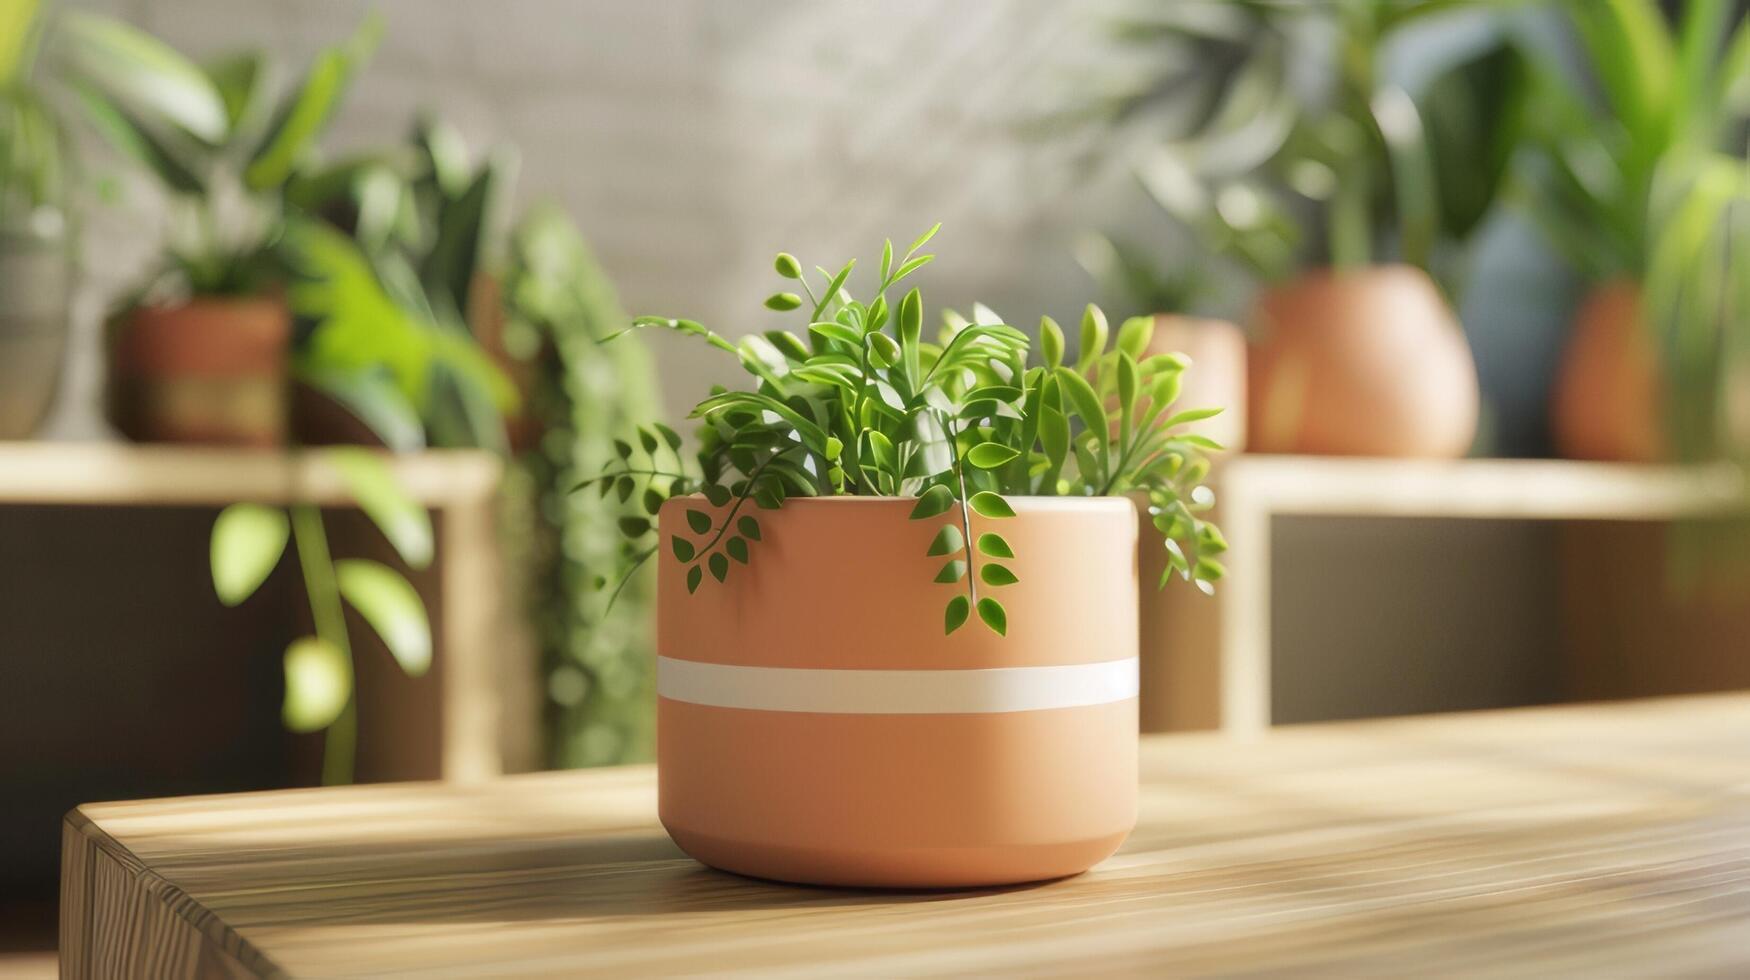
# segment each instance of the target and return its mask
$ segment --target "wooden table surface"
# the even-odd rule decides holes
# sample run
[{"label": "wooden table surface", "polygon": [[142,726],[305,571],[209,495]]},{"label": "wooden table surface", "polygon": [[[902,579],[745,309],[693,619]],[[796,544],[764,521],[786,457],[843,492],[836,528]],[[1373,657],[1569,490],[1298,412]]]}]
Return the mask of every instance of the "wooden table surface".
[{"label": "wooden table surface", "polygon": [[67,818],[61,936],[64,976],[606,976],[701,973],[756,976],[1047,975],[1750,975],[1750,694],[1279,729],[1249,741],[1206,735],[1155,736],[1144,742],[1140,825],[1120,855],[1078,878],[1026,887],[955,893],[880,893],[781,886],[713,872],[682,858],[654,822],[654,773],[646,768],[516,777],[486,784],[368,787],[88,805]]}]

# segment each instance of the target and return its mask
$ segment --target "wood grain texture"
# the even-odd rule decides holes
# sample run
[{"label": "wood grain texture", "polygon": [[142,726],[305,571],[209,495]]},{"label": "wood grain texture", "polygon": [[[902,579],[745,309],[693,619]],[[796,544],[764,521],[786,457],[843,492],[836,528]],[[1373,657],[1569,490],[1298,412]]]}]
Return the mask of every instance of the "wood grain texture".
[{"label": "wood grain texture", "polygon": [[1742,695],[1288,728],[1248,741],[1209,733],[1145,739],[1141,823],[1122,853],[1086,875],[1054,883],[978,892],[882,893],[780,886],[712,872],[681,857],[654,822],[654,775],[646,768],[523,776],[490,783],[311,790],[84,806],[69,817],[63,931],[64,976],[141,975],[149,962],[171,975],[335,976],[918,975],[1743,975],[1750,961],[1750,699]]}]

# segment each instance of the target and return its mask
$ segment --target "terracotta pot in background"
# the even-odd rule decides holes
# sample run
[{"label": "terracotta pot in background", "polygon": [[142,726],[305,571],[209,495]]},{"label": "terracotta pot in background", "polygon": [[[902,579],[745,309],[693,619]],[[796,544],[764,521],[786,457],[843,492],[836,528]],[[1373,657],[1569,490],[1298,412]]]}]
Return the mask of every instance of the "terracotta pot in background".
[{"label": "terracotta pot in background", "polygon": [[1480,394],[1474,361],[1459,322],[1427,274],[1411,266],[1394,265],[1318,272],[1267,290],[1257,304],[1257,340],[1249,362],[1249,449],[1255,452],[1450,458],[1464,456],[1475,438]]},{"label": "terracotta pot in background", "polygon": [[911,521],[912,498],[794,498],[775,511],[752,511],[763,531],[746,565],[735,564],[723,584],[708,576],[692,596],[667,537],[687,530],[686,509],[721,513],[696,497],[663,505],[659,579],[658,753],[660,818],[681,849],[707,864],[738,873],[798,882],[885,887],[970,887],[1059,877],[1081,872],[1114,852],[1135,823],[1137,770],[1136,512],[1124,498],[1010,498],[1018,516],[999,520],[972,517],[973,535],[998,530],[1014,548],[1017,583],[993,589],[1008,609],[1008,636],[997,636],[974,617],[953,635],[943,635],[944,604],[962,587],[931,582],[945,559],[925,557],[932,538],[951,518]]},{"label": "terracotta pot in background", "polygon": [[1182,386],[1176,408],[1181,410],[1214,407],[1223,409],[1221,415],[1192,424],[1188,429],[1218,441],[1231,451],[1240,451],[1246,447],[1247,409],[1247,350],[1245,334],[1237,326],[1227,321],[1172,314],[1163,314],[1155,316],[1155,329],[1147,353],[1151,355],[1175,352],[1186,354],[1192,365],[1182,376]]},{"label": "terracotta pot in background", "polygon": [[264,297],[232,298],[200,297],[178,306],[146,306],[130,311],[116,326],[112,349],[111,412],[114,423],[129,437],[141,441],[270,447],[284,444],[287,421],[287,355],[291,326],[289,313],[281,299]]},{"label": "terracotta pot in background", "polygon": [[1577,311],[1552,393],[1550,426],[1557,453],[1566,458],[1650,463],[1667,457],[1659,355],[1655,340],[1641,318],[1641,289],[1634,281],[1618,280],[1596,287]]}]

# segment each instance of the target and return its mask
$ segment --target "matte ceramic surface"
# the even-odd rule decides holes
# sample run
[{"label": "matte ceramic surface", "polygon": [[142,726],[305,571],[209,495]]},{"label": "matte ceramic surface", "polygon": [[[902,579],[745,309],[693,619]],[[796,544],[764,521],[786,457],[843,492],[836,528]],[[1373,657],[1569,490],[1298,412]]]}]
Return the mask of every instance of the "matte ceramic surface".
[{"label": "matte ceramic surface", "polygon": [[200,298],[175,307],[144,307],[134,310],[121,325],[113,347],[112,413],[118,426],[132,438],[147,441],[272,446],[284,443],[287,414],[287,353],[291,321],[283,302],[273,298]]},{"label": "matte ceramic surface", "polygon": [[1552,434],[1558,453],[1567,458],[1630,462],[1656,462],[1666,457],[1659,355],[1654,337],[1641,318],[1640,287],[1631,281],[1620,280],[1597,287],[1576,312],[1568,345],[1552,393],[1551,414]]},{"label": "matte ceramic surface", "polygon": [[973,621],[949,637],[942,633],[942,608],[958,587],[931,582],[943,559],[924,554],[943,519],[910,522],[911,498],[792,499],[779,511],[752,510],[763,528],[746,565],[735,566],[724,584],[710,578],[691,596],[668,541],[691,507],[716,512],[699,497],[669,501],[661,514],[658,647],[664,657],[716,665],[820,671],[901,671],[927,713],[857,711],[856,697],[903,697],[847,687],[838,699],[815,683],[801,689],[824,710],[757,710],[658,696],[659,812],[679,846],[704,863],[739,873],[799,882],[890,887],[960,887],[1037,880],[1079,873],[1114,852],[1136,817],[1136,698],[1033,710],[948,711],[929,672],[990,671],[953,680],[961,688],[988,676],[1037,680],[1043,676],[1014,668],[1065,668],[1080,676],[1133,667],[1137,648],[1136,515],[1128,499],[1011,498],[1019,516],[1000,520],[973,517],[973,534],[999,529],[1018,555],[1008,563],[1021,581],[997,590],[1010,614],[1006,638]]},{"label": "matte ceramic surface", "polygon": [[1264,292],[1256,313],[1256,344],[1250,356],[1249,448],[1254,452],[1453,458],[1465,455],[1475,438],[1480,399],[1475,365],[1462,328],[1431,280],[1418,268],[1398,265],[1314,273]]}]

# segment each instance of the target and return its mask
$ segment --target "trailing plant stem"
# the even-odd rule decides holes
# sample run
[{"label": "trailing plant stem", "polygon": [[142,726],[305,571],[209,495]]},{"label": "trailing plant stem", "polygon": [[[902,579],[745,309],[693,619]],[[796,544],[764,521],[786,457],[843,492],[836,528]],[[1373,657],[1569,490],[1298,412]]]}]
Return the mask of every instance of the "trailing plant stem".
[{"label": "trailing plant stem", "polygon": [[[353,661],[341,600],[319,508],[308,503],[290,507],[291,523],[317,636],[342,653],[350,671]],[[341,785],[353,782],[357,742],[356,687],[354,685],[340,714],[325,732],[322,780],[325,785]]]},{"label": "trailing plant stem", "polygon": [[959,489],[959,506],[964,542],[963,546],[967,559],[967,575],[970,609],[976,610],[978,603],[975,549],[970,528],[970,508],[963,463],[958,448],[958,433],[952,419],[948,419],[946,427],[949,435],[949,444],[954,456],[954,468]]}]

